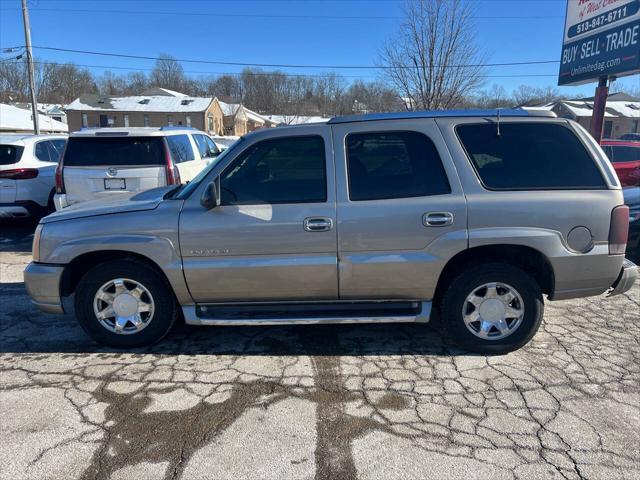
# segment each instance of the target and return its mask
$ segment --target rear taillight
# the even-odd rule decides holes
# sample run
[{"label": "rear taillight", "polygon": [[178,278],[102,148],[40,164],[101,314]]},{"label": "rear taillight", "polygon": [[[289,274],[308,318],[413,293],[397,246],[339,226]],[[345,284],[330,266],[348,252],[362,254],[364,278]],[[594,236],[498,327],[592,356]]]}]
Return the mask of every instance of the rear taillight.
[{"label": "rear taillight", "polygon": [[23,168],[19,169],[15,169],[0,171],[0,178],[6,179],[19,180],[23,180],[32,179],[37,177],[39,173],[38,169],[28,168]]},{"label": "rear taillight", "polygon": [[55,186],[56,192],[57,194],[61,194],[65,193],[65,190],[63,178],[63,168],[61,163],[59,163],[56,168],[55,173]]},{"label": "rear taillight", "polygon": [[615,207],[612,211],[609,235],[609,255],[620,255],[625,253],[629,229],[629,207],[625,205]]},{"label": "rear taillight", "polygon": [[172,160],[170,152],[167,146],[165,144],[165,156],[166,164],[165,162],[166,179],[167,185],[177,185],[181,184],[181,181],[179,172]]}]

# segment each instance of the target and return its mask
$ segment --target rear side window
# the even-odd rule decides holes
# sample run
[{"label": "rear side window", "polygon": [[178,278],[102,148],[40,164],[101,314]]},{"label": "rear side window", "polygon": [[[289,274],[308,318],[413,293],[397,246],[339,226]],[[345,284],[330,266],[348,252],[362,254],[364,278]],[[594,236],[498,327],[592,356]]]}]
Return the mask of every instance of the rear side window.
[{"label": "rear side window", "polygon": [[499,190],[595,189],[606,188],[602,175],[586,149],[575,134],[569,128],[559,124],[527,123],[502,123],[498,136],[496,124],[477,124],[459,125],[456,129],[463,146],[482,182],[486,188]]},{"label": "rear side window", "polygon": [[439,155],[433,142],[422,133],[406,131],[349,134],[346,139],[346,148],[350,199],[356,201],[415,197],[450,193],[450,186]]},{"label": "rear side window", "polygon": [[136,166],[165,165],[163,137],[71,137],[68,142],[63,161],[65,166],[99,166],[103,165],[118,166]]},{"label": "rear side window", "polygon": [[175,163],[179,163],[194,160],[194,154],[188,135],[177,135],[167,136],[166,139],[168,143],[172,158]]},{"label": "rear side window", "polygon": [[0,145],[0,165],[9,165],[14,164],[19,162],[22,155],[24,148],[20,146],[10,145]]},{"label": "rear side window", "polygon": [[35,146],[35,155],[38,160],[48,162],[52,161],[50,157],[49,142],[47,141],[40,141]]},{"label": "rear side window", "polygon": [[305,137],[290,137],[261,141],[250,147],[229,166],[221,176],[222,203],[226,205],[308,203],[326,202],[327,196],[325,146],[321,136],[307,136]]},{"label": "rear side window", "polygon": [[66,144],[66,140],[57,139],[59,140],[53,140],[49,142],[51,160],[57,162],[61,159]]},{"label": "rear side window", "polygon": [[194,134],[193,137],[197,145],[199,152],[201,158],[206,158],[209,156],[207,143],[204,136],[199,134]]},{"label": "rear side window", "polygon": [[640,161],[640,144],[638,147],[626,146],[621,146],[613,145],[609,146],[603,147],[610,160],[614,163],[618,163],[633,162]]}]

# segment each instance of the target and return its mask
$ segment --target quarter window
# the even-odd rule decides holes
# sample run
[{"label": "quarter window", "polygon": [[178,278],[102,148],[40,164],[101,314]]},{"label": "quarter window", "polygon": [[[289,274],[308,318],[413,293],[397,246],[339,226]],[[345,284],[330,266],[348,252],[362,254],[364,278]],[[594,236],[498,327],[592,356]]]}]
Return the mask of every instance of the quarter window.
[{"label": "quarter window", "polygon": [[450,193],[450,186],[439,155],[433,142],[422,133],[407,131],[392,131],[388,132],[357,133],[348,135],[346,139],[346,150],[349,186],[349,199],[356,201],[403,198],[445,194]]},{"label": "quarter window", "polygon": [[[48,162],[52,161],[50,155],[49,147],[48,145],[49,141],[41,141],[36,144],[35,149],[35,155],[38,160]],[[52,160],[56,162],[56,159]]]},{"label": "quarter window", "polygon": [[187,134],[183,135],[174,135],[166,137],[168,143],[172,158],[175,163],[179,163],[194,160],[194,153]]},{"label": "quarter window", "polygon": [[221,175],[221,193],[223,205],[314,203],[326,202],[327,196],[325,147],[323,139],[319,136],[303,136],[265,140],[250,147],[237,158]]},{"label": "quarter window", "polygon": [[602,175],[587,150],[572,130],[562,124],[548,123],[505,123],[500,126],[500,136],[495,124],[473,124],[459,125],[456,130],[461,141],[473,165],[486,188],[498,190],[590,189],[605,187]]}]

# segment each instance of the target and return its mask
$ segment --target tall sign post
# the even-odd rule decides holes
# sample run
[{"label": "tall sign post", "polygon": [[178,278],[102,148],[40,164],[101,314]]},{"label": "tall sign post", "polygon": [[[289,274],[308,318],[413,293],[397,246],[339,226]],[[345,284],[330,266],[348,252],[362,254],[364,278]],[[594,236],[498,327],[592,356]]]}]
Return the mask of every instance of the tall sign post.
[{"label": "tall sign post", "polygon": [[608,81],[620,77],[640,73],[640,0],[567,0],[566,16],[558,85],[580,85],[598,80],[594,101],[590,132],[599,143],[601,138],[608,91]]}]

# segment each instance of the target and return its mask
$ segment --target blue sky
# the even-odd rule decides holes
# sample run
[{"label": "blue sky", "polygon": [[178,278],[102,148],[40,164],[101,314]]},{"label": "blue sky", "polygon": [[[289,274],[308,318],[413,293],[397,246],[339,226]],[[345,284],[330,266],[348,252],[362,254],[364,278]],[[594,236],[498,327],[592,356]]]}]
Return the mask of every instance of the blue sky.
[{"label": "blue sky", "polygon": [[[154,57],[163,52],[179,58],[237,62],[338,65],[375,65],[380,46],[398,28],[402,0],[207,0],[193,1],[149,0],[141,1],[29,0],[33,45],[149,56]],[[559,60],[566,0],[468,0],[474,3],[477,42],[491,63],[522,61]],[[557,84],[558,63],[544,65],[489,67],[485,70],[487,88],[496,82],[509,90],[521,84],[544,87]],[[98,66],[89,69],[97,74],[109,69],[116,73],[153,68],[153,60],[145,60],[95,56],[35,49],[34,54],[38,59]],[[20,0],[0,0],[0,48],[24,44]],[[183,63],[184,70],[192,76],[240,71],[242,67],[188,63]],[[350,80],[357,78],[374,79],[380,74],[374,69],[335,70]],[[560,93],[592,95],[595,84],[577,87],[560,87]],[[287,68],[282,70],[291,73],[321,74],[329,69]],[[628,85],[638,85],[638,75],[618,81]],[[305,16],[331,16],[360,18],[299,18]],[[499,77],[504,75],[526,75],[521,77]],[[1,53],[0,58],[7,58],[11,54]]]}]

